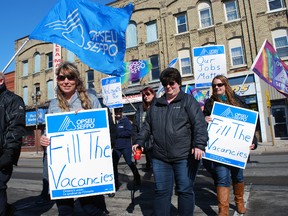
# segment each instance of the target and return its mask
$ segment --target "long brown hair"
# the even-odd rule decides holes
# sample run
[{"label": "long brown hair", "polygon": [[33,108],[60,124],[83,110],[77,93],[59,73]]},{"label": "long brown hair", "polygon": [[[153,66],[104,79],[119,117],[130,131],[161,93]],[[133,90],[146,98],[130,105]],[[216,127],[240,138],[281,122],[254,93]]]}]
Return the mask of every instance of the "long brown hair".
[{"label": "long brown hair", "polygon": [[[56,75],[57,76],[61,73],[64,75],[70,74],[71,76],[75,77],[76,86],[76,90],[79,94],[79,98],[83,109],[90,109],[92,108],[92,104],[86,92],[86,89],[80,76],[80,73],[75,65],[69,62],[63,62],[59,67],[57,70]],[[65,99],[64,94],[59,87],[57,83],[56,93],[59,104],[59,108],[60,107],[62,111],[70,111],[68,103],[69,102]]]},{"label": "long brown hair", "polygon": [[224,84],[225,88],[225,96],[227,97],[227,101],[222,101],[217,94],[215,90],[215,88],[213,88],[213,90],[211,98],[214,101],[216,101],[232,105],[237,106],[241,105],[235,100],[235,94],[230,85],[227,78],[223,75],[218,75],[213,78],[212,83],[213,84],[215,79],[219,79]]},{"label": "long brown hair", "polygon": [[154,97],[155,99],[156,93],[151,87],[145,87],[141,92],[142,96],[143,106],[143,110],[146,111],[147,111],[147,110],[150,106],[152,101],[150,102],[146,102],[144,99],[145,94],[149,93],[154,95],[153,99]]}]

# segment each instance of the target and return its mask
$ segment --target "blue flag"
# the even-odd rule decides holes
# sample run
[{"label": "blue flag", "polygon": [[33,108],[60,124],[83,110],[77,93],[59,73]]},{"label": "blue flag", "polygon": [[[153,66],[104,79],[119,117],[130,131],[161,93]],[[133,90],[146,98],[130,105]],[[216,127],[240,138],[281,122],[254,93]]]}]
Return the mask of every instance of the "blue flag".
[{"label": "blue flag", "polygon": [[125,33],[134,8],[133,4],[130,4],[123,8],[115,8],[94,3],[87,0],[59,0],[55,6],[34,30],[30,35],[28,39],[33,39],[40,40],[57,44],[71,51],[79,57],[80,60],[92,68],[106,74],[111,75],[119,76],[124,73],[125,67],[124,58],[126,50],[126,44]]}]

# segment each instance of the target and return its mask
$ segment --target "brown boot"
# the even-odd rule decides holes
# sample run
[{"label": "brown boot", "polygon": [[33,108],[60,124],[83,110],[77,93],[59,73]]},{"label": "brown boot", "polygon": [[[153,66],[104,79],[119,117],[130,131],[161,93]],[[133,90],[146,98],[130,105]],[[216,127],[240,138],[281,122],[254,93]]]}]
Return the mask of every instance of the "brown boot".
[{"label": "brown boot", "polygon": [[237,212],[240,214],[244,214],[246,213],[246,209],[244,205],[244,183],[242,182],[243,183],[239,183],[233,184],[234,196],[236,197],[234,198],[237,209]]},{"label": "brown boot", "polygon": [[217,189],[218,208],[218,216],[228,216],[229,214],[229,203],[230,187],[224,187],[218,186]]}]

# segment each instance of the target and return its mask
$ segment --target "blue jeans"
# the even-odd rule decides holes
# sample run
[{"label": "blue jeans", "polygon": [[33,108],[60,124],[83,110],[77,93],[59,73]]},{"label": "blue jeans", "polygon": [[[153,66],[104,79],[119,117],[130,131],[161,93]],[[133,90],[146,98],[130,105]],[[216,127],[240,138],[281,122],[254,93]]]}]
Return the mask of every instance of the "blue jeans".
[{"label": "blue jeans", "polygon": [[154,212],[156,216],[171,216],[171,198],[173,193],[174,179],[177,187],[175,189],[178,194],[178,212],[180,216],[193,216],[195,203],[194,190],[193,190],[195,178],[199,167],[200,162],[193,159],[195,158],[190,158],[172,162],[165,162],[161,160],[152,158],[154,178],[156,184],[154,206]]},{"label": "blue jeans", "polygon": [[233,184],[238,183],[242,183],[244,180],[243,173],[243,169],[227,165],[221,164],[222,163],[213,162],[215,170],[215,180],[216,186],[218,186],[229,187],[231,183],[230,184],[230,179],[232,179]]}]

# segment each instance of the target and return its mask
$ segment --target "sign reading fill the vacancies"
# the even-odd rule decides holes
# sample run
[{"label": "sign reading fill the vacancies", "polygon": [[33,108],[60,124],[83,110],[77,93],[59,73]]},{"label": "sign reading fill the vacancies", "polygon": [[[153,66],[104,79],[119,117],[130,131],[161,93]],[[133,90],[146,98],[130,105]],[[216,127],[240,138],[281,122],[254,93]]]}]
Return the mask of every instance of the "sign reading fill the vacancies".
[{"label": "sign reading fill the vacancies", "polygon": [[258,112],[225,104],[216,102],[215,101],[211,115],[213,120],[209,123],[208,128],[209,139],[204,158],[221,163],[233,166],[240,168],[245,169],[247,161],[249,154],[249,147],[252,143],[254,135],[257,120],[258,116]]},{"label": "sign reading fill the vacancies", "polygon": [[122,97],[121,80],[121,79],[122,78],[113,76],[111,77],[104,78],[101,80],[102,84],[102,91],[103,103],[110,108],[124,107],[123,106]]},{"label": "sign reading fill the vacancies", "polygon": [[114,179],[109,129],[107,113],[107,109],[95,109],[91,110],[80,111],[76,115],[74,112],[53,114],[48,114],[45,116],[46,120],[46,129],[47,135],[50,139],[50,144],[47,149],[49,178],[49,184],[51,199],[73,198],[110,193],[115,191]]},{"label": "sign reading fill the vacancies", "polygon": [[195,87],[198,88],[206,88],[211,86],[212,79],[216,76],[220,74],[225,75],[226,77],[227,73],[226,58],[224,45],[217,45],[213,46],[209,46],[197,47],[193,48],[193,63],[195,82]]}]

